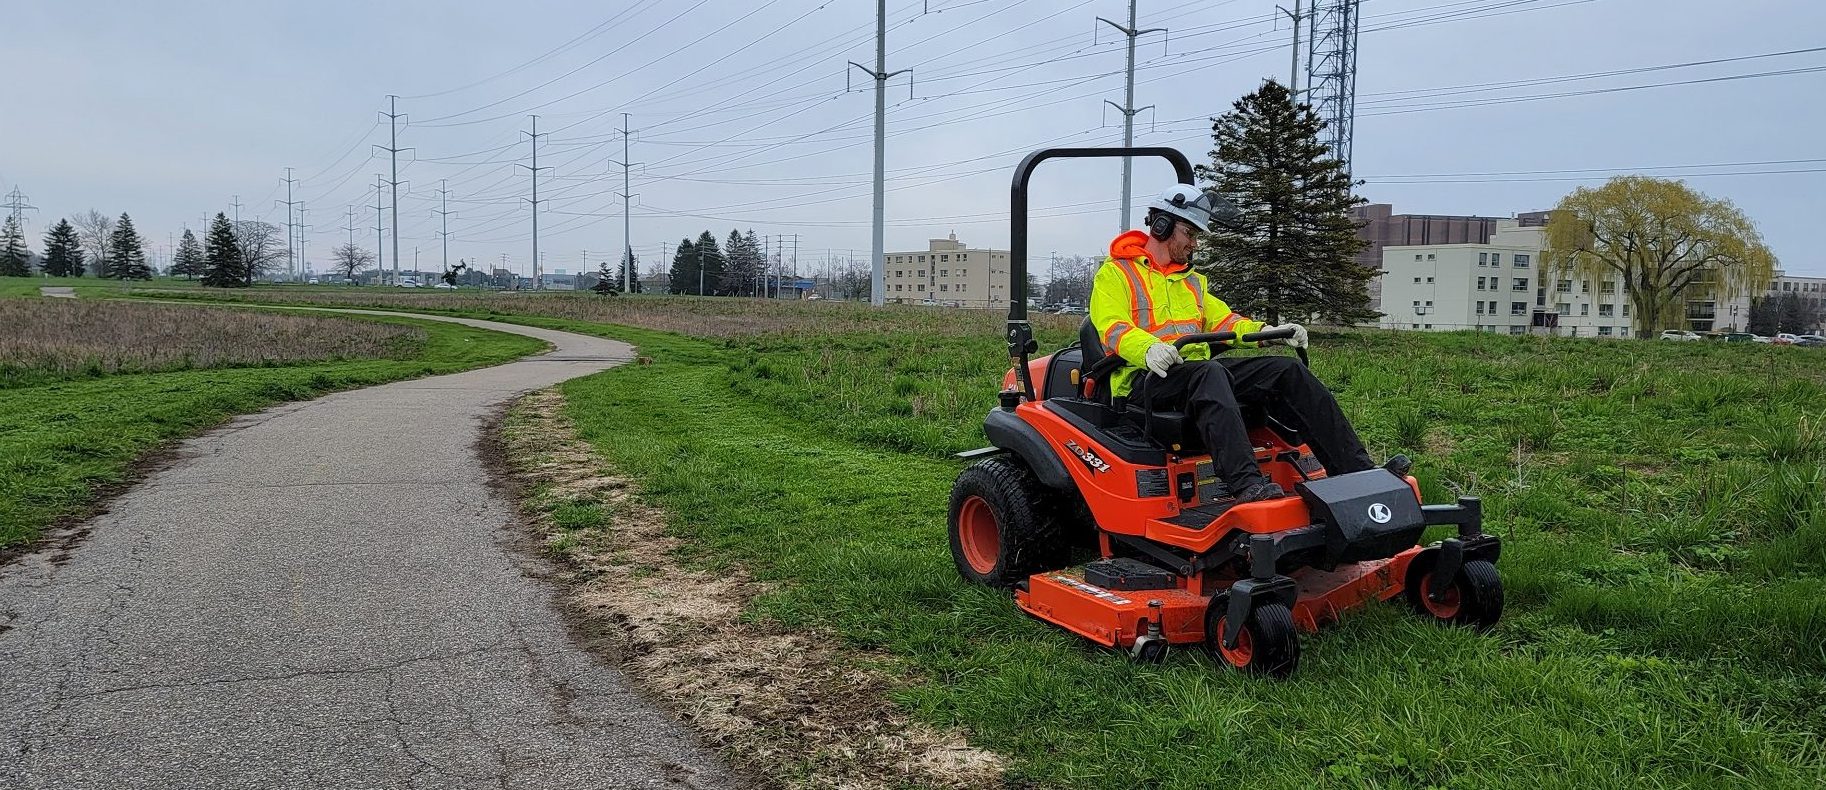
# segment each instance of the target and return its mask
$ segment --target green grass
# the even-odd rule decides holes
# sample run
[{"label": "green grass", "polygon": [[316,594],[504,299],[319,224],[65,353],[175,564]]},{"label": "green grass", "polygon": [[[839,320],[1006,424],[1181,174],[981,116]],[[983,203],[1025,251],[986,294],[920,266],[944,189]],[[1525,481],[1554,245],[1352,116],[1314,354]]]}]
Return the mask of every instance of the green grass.
[{"label": "green grass", "polygon": [[140,457],[169,441],[196,433],[235,415],[255,411],[278,402],[311,398],[326,392],[495,364],[541,350],[545,343],[529,338],[420,319],[372,319],[418,327],[427,336],[420,354],[406,359],[381,359],[298,365],[121,375],[0,390],[0,550],[22,547],[57,519],[82,512],[107,485],[128,478]]},{"label": "green grass", "polygon": [[[673,514],[703,562],[738,562],[782,586],[755,613],[792,625],[830,629],[859,646],[889,651],[915,681],[900,697],[922,719],[965,728],[981,744],[1020,758],[1018,778],[1077,787],[1208,787],[1219,777],[1246,777],[1260,787],[1816,786],[1826,778],[1820,555],[1816,450],[1773,437],[1744,442],[1736,423],[1782,424],[1784,388],[1695,411],[1693,393],[1722,385],[1701,371],[1736,359],[1705,357],[1662,372],[1654,359],[1629,364],[1602,395],[1591,381],[1624,356],[1663,353],[1651,344],[1565,344],[1464,337],[1327,337],[1321,367],[1375,446],[1415,440],[1410,409],[1428,415],[1424,479],[1435,497],[1450,480],[1487,496],[1493,527],[1509,538],[1502,565],[1513,601],[1509,617],[1492,637],[1430,627],[1392,606],[1374,607],[1307,641],[1306,663],[1288,684],[1248,680],[1183,651],[1162,667],[1137,666],[1019,614],[1005,594],[965,587],[951,569],[944,536],[944,497],[959,466],[937,457],[964,427],[902,413],[930,381],[903,366],[945,366],[945,353],[901,361],[895,337],[879,338],[873,365],[805,365],[827,338],[767,338],[722,345],[620,329],[657,363],[574,381],[564,388],[582,433]],[[992,390],[979,379],[935,386]]]},{"label": "green grass", "polygon": [[[825,629],[856,646],[886,651],[909,682],[899,699],[922,720],[966,729],[976,742],[1017,758],[1016,779],[1075,787],[1305,787],[1818,786],[1826,781],[1826,507],[1821,468],[1826,465],[1826,357],[1811,349],[1373,332],[1316,334],[1314,369],[1334,390],[1376,455],[1414,450],[1427,499],[1442,502],[1459,490],[1485,498],[1487,526],[1502,535],[1510,613],[1490,637],[1431,627],[1392,606],[1374,606],[1308,640],[1300,674],[1285,684],[1247,679],[1184,651],[1162,666],[1138,666],[1018,613],[1005,594],[962,585],[950,565],[944,532],[945,495],[960,466],[945,455],[982,443],[980,425],[1006,364],[990,316],[946,311],[855,313],[840,306],[780,306],[774,330],[727,330],[765,316],[749,303],[731,304],[722,323],[713,300],[654,300],[638,306],[524,298],[430,303],[451,310],[543,313],[506,319],[630,339],[657,361],[567,383],[570,414],[590,441],[668,510],[699,563],[738,563],[777,586],[751,613],[794,626]],[[694,331],[703,339],[579,321],[584,314]],[[1042,347],[1057,347],[1071,326],[1042,324]],[[564,517],[583,524],[597,515],[580,510]]]}]

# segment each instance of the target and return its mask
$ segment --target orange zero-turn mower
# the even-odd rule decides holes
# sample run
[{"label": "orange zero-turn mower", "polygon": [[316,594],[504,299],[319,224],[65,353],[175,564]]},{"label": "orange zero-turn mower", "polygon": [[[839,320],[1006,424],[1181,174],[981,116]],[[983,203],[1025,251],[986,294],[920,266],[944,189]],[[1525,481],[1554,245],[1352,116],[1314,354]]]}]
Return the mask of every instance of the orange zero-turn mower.
[{"label": "orange zero-turn mower", "polygon": [[[1181,182],[1192,183],[1190,162],[1175,148],[1046,148],[1023,159],[1012,186],[1011,297],[1006,339],[1014,366],[984,427],[992,446],[959,454],[977,460],[959,475],[949,501],[950,544],[959,573],[969,581],[1013,589],[1019,608],[1106,647],[1121,649],[1142,661],[1163,661],[1171,645],[1203,644],[1215,660],[1258,674],[1285,678],[1300,660],[1299,631],[1313,632],[1351,608],[1402,596],[1418,613],[1446,623],[1489,629],[1501,616],[1504,595],[1498,572],[1499,539],[1482,533],[1480,501],[1467,496],[1450,505],[1422,505],[1415,479],[1380,468],[1329,477],[1295,432],[1263,413],[1245,413],[1258,464],[1289,496],[1235,506],[1187,416],[1111,397],[1107,377],[1127,362],[1106,350],[1087,318],[1077,343],[1051,355],[1029,359],[1038,347],[1026,318],[1027,182],[1037,164],[1051,158],[1158,156],[1171,161]],[[1177,344],[1210,343],[1213,354],[1225,352],[1234,332],[1187,335]],[[1456,526],[1456,535],[1423,547],[1419,542],[1427,526]],[[1071,567],[1072,546],[1094,543],[1096,559]],[[1278,338],[1262,331],[1242,341]]]}]

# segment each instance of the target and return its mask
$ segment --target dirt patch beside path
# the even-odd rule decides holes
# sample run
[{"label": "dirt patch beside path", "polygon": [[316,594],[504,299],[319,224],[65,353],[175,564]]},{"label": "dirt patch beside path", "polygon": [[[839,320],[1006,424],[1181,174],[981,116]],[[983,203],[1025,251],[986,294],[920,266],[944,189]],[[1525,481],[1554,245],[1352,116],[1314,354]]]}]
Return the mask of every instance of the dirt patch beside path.
[{"label": "dirt patch beside path", "polygon": [[564,398],[555,390],[543,390],[517,401],[491,433],[496,457],[515,485],[522,513],[543,549],[562,561],[563,603],[591,648],[614,659],[738,767],[782,787],[869,790],[905,787],[986,788],[1002,786],[1003,758],[970,746],[961,736],[912,722],[887,697],[896,680],[867,666],[869,656],[836,647],[837,638],[740,620],[742,611],[765,588],[739,571],[708,573],[677,561],[679,541],[667,535],[664,513],[640,501],[630,480],[613,474],[560,413]]}]

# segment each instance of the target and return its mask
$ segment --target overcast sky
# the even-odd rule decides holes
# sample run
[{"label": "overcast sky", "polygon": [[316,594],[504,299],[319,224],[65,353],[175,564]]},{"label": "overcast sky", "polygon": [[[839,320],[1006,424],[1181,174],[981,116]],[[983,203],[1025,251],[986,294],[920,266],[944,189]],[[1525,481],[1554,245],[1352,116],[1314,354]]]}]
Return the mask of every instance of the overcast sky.
[{"label": "overcast sky", "polygon": [[[17,187],[39,210],[26,216],[33,249],[50,223],[79,211],[128,212],[156,246],[239,197],[241,216],[286,223],[284,167],[294,167],[313,262],[346,240],[353,205],[356,243],[375,247],[375,174],[387,172],[386,94],[401,96],[399,217],[401,257],[431,270],[441,262],[438,186],[449,183],[449,256],[525,271],[531,255],[528,113],[540,115],[540,244],[549,270],[593,267],[622,244],[621,113],[631,114],[632,244],[646,266],[682,237],[737,228],[797,239],[799,271],[814,271],[827,254],[868,256],[873,95],[860,71],[846,94],[846,60],[874,65],[874,3],[860,0],[633,0],[504,3],[479,0],[252,2],[7,2],[0,72],[6,74],[6,120],[0,123],[0,193]],[[1355,164],[1364,196],[1408,213],[1505,215],[1549,207],[1568,190],[1625,171],[1677,177],[1748,212],[1789,273],[1826,275],[1818,228],[1826,212],[1826,161],[1818,146],[1826,116],[1826,51],[1770,55],[1826,46],[1826,3],[1805,0],[1363,0]],[[1008,174],[1025,151],[1048,145],[1119,144],[1121,119],[1102,100],[1122,101],[1122,38],[1094,17],[1123,18],[1122,0],[890,0],[888,68],[905,70],[888,91],[888,250],[918,249],[951,231],[973,246],[1007,246]],[[1170,28],[1138,45],[1136,103],[1158,108],[1137,118],[1137,144],[1174,145],[1199,162],[1209,157],[1209,119],[1267,77],[1287,79],[1289,33],[1272,0],[1140,0],[1141,26]],[[1117,229],[1121,171],[1116,163],[1050,162],[1035,180],[1032,254],[1100,255]],[[1151,162],[1136,165],[1136,203],[1171,181],[1170,169]]]}]

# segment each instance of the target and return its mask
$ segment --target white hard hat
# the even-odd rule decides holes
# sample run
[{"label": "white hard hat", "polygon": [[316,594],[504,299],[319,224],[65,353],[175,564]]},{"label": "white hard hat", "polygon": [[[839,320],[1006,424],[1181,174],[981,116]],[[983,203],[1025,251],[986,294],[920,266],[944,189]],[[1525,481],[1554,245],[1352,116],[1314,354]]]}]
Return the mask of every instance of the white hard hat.
[{"label": "white hard hat", "polygon": [[1191,185],[1185,184],[1174,184],[1148,205],[1150,209],[1172,215],[1189,223],[1202,232],[1209,232],[1211,223],[1227,224],[1239,214],[1235,206]]}]

